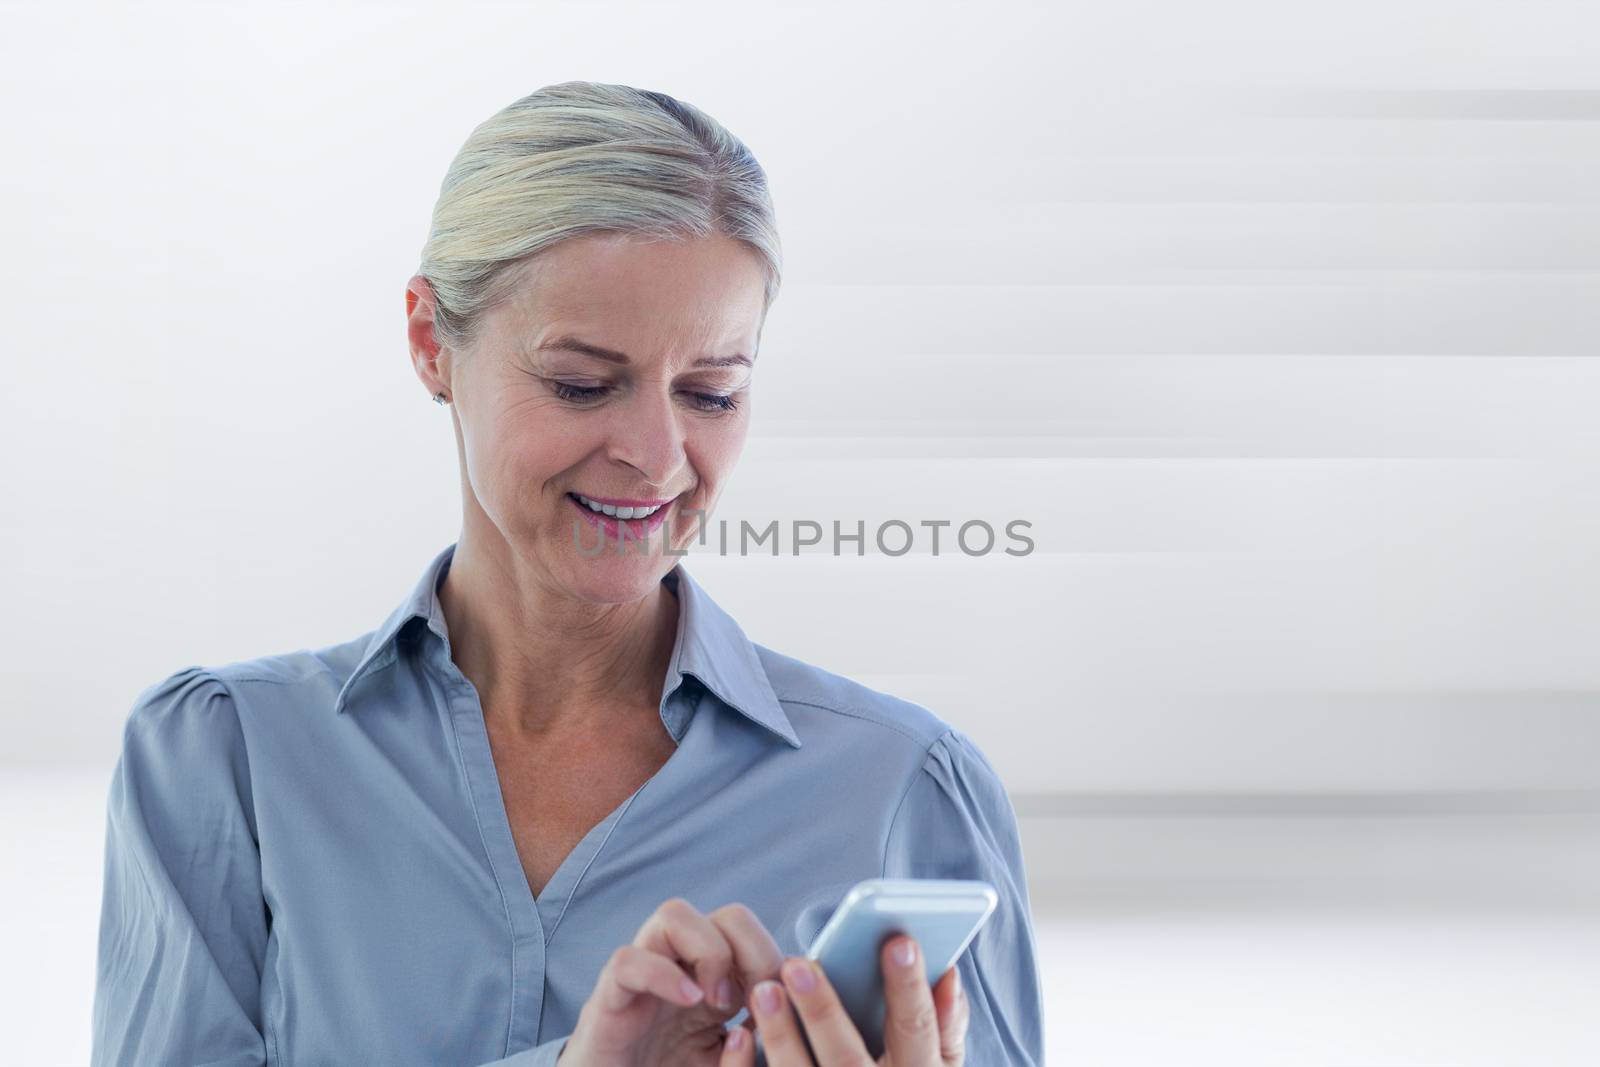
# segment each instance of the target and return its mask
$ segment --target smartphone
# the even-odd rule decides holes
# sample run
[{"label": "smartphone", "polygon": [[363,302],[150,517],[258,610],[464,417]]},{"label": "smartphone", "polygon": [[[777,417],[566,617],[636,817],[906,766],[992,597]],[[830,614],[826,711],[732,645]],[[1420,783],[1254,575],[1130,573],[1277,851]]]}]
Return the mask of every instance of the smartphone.
[{"label": "smartphone", "polygon": [[[923,879],[868,879],[853,886],[817,935],[806,955],[820,966],[864,1040],[869,1054],[876,1059],[883,1054],[886,1005],[880,960],[884,942],[899,934],[909,934],[917,941],[930,987],[956,962],[996,907],[998,896],[994,887],[984,881]],[[764,1051],[758,1038],[756,1063],[765,1065]]]}]

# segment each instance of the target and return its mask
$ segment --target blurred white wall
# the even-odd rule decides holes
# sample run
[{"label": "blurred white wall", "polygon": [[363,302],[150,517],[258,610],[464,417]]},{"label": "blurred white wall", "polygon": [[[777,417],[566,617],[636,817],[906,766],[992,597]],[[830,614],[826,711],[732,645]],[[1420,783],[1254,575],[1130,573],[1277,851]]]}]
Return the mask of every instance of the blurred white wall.
[{"label": "blurred white wall", "polygon": [[[344,640],[377,624],[460,521],[450,416],[426,399],[409,366],[401,302],[445,165],[474,123],[538,85],[578,76],[664,88],[711,111],[747,140],[770,172],[786,240],[787,283],[765,331],[751,445],[718,516],[729,523],[903,521],[924,532],[910,554],[714,557],[690,561],[760,641],[926,703],[985,743],[1017,792],[1569,789],[1600,787],[1600,565],[1600,361],[1589,307],[1600,294],[1600,123],[1585,9],[1446,4],[1164,5],[832,9],[756,15],[744,6],[597,9],[593,5],[248,7],[7,7],[13,40],[31,42],[5,72],[12,372],[3,437],[15,632],[4,645],[6,760],[105,765],[134,692],[171,669]],[[1032,555],[965,557],[949,541],[961,522],[1029,520]],[[921,521],[951,521],[935,558]]]},{"label": "blurred white wall", "polygon": [[[1238,1036],[1242,1022],[1129,1037],[1093,976],[1185,940],[1143,934],[1194,918],[1192,887],[1231,888],[1242,930],[1272,902],[1336,883],[1373,916],[1411,892],[1470,904],[1487,877],[1528,917],[1600,886],[1595,866],[1562,861],[1600,840],[1600,348],[1592,315],[1600,290],[1600,18],[1590,4],[1370,0],[1341,4],[1119,2],[1115,4],[642,4],[638,3],[0,4],[11,47],[0,74],[8,382],[0,395],[0,549],[12,563],[0,661],[0,760],[23,782],[79,782],[76,851],[21,839],[8,854],[7,924],[43,900],[83,903],[31,928],[82,930],[99,890],[59,894],[45,869],[96,877],[98,809],[133,695],[172,670],[345,641],[377,625],[460,524],[450,415],[430,402],[408,366],[402,301],[445,167],[474,124],[535,87],[578,77],[660,89],[705,108],[747,141],[770,173],[786,246],[786,282],[764,333],[749,450],[716,518],[737,523],[1029,520],[1030,556],[913,552],[690,558],[688,565],[757,641],[926,704],[974,736],[1001,770],[1026,821],[1042,909],[1050,907],[1060,1062],[1196,1064],[1513,1062],[1518,1028],[1448,998],[1404,1025],[1372,999],[1361,1042],[1297,1046],[1288,1029]],[[45,1035],[38,1003],[17,1018],[36,1062],[75,1062],[86,1017],[82,939],[53,986],[18,970],[4,980],[60,1006],[62,1026]],[[1600,1062],[1600,1047],[1551,1024],[1532,1064]],[[1370,960],[1409,960],[1419,982],[1460,968],[1387,941]],[[1137,982],[1122,1003],[1169,1008],[1195,988]],[[1119,942],[1104,901],[1140,901],[1138,937]],[[1595,910],[1565,913],[1594,945]],[[1258,988],[1294,990],[1287,962]],[[1564,994],[1600,975],[1572,964]]]}]

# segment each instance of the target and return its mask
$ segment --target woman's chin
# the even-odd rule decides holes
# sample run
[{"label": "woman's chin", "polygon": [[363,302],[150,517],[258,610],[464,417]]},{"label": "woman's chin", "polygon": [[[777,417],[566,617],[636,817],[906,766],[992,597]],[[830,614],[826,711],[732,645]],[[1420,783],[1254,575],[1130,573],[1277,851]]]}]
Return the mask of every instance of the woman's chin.
[{"label": "woman's chin", "polygon": [[673,565],[678,557],[663,555],[658,544],[647,555],[641,546],[629,544],[625,553],[617,553],[610,545],[604,554],[589,558],[574,553],[568,567],[569,583],[575,595],[588,601],[620,603],[637,600],[648,594]]},{"label": "woman's chin", "polygon": [[[565,502],[577,515],[563,515],[557,535],[561,542],[557,557],[565,561],[566,575],[575,595],[594,602],[624,602],[645,597],[687,552],[696,540],[695,518],[680,516],[676,499],[654,522],[627,521],[626,528],[614,518],[601,519],[580,510],[570,501]],[[668,552],[668,537],[677,547]]]}]

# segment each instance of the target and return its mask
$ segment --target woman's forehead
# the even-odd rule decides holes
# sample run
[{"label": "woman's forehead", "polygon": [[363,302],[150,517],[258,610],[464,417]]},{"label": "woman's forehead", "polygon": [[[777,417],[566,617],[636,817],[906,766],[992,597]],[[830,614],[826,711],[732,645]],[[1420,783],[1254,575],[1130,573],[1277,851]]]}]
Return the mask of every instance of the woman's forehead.
[{"label": "woman's forehead", "polygon": [[724,237],[665,240],[649,240],[608,235],[569,240],[552,247],[533,259],[516,282],[516,292],[527,304],[544,306],[554,313],[582,314],[594,310],[657,304],[708,314],[725,306],[764,301],[765,277],[759,258],[743,244]]},{"label": "woman's forehead", "polygon": [[506,333],[535,348],[575,337],[591,347],[649,358],[660,350],[694,357],[742,354],[753,357],[764,309],[764,278],[755,262],[745,271],[741,262],[720,257],[659,257],[648,251],[638,258],[603,256],[598,260],[553,257],[516,285],[495,313]]}]

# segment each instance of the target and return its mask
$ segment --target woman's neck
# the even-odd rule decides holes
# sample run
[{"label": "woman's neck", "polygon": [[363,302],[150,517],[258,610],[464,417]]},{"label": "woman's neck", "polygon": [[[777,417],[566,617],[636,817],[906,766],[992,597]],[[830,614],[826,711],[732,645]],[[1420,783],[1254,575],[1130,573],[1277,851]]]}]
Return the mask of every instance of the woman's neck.
[{"label": "woman's neck", "polygon": [[513,733],[531,738],[607,728],[613,716],[657,709],[662,683],[676,638],[678,607],[676,595],[665,583],[656,583],[650,594],[635,603],[599,604],[578,601],[550,589],[541,576],[472,550],[464,541],[458,543],[439,591],[453,660],[478,691],[487,720]]}]

